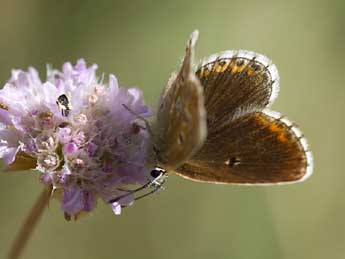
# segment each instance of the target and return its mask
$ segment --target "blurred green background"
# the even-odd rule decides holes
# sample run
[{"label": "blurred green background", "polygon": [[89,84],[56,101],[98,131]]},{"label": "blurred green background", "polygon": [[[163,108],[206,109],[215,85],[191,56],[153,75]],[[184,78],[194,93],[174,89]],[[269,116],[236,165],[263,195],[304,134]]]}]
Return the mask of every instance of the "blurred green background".
[{"label": "blurred green background", "polygon": [[[3,84],[9,77],[11,68],[38,67],[43,78],[46,62],[58,67],[66,60],[75,61],[82,56],[90,63],[98,63],[101,72],[116,74],[122,86],[138,86],[144,91],[147,102],[153,107],[170,73],[178,67],[189,35],[195,29],[201,30],[196,52],[197,59],[222,50],[243,48],[266,54],[278,67],[281,78],[281,93],[273,107],[300,125],[308,139],[315,158],[314,176],[302,184],[271,187],[251,187],[223,186],[190,182],[174,176],[169,177],[166,191],[146,199],[125,210],[121,216],[114,216],[110,208],[101,203],[92,215],[77,222],[65,222],[57,201],[52,203],[34,233],[22,258],[76,259],[81,258],[199,258],[274,259],[287,258],[302,259],[345,258],[345,201],[344,186],[345,176],[342,161],[344,157],[345,67],[345,4],[344,0],[236,1],[104,1],[42,1],[20,1],[0,0],[0,80]],[[35,174],[31,173],[0,174],[1,211],[0,216],[0,258],[5,258],[7,250],[25,216],[42,188]]]}]

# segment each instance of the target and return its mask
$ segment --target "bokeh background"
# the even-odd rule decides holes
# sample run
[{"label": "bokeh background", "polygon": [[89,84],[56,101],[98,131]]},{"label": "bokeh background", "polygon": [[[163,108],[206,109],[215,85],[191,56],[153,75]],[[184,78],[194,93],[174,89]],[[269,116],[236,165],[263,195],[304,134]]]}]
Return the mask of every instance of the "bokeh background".
[{"label": "bokeh background", "polygon": [[[304,259],[345,258],[345,181],[344,166],[345,58],[345,4],[344,0],[236,1],[184,1],[105,1],[0,0],[0,79],[2,86],[9,77],[11,68],[37,67],[44,78],[46,62],[58,67],[66,60],[74,61],[83,56],[89,63],[97,63],[103,72],[116,74],[122,86],[138,86],[144,91],[147,102],[153,107],[170,73],[178,67],[189,35],[195,29],[201,30],[196,52],[197,57],[201,58],[222,50],[243,48],[266,54],[278,67],[281,78],[281,93],[273,107],[300,125],[309,141],[315,157],[314,176],[302,184],[267,187],[251,187],[223,186],[190,182],[172,175],[169,179],[166,191],[146,199],[125,210],[121,216],[114,216],[110,208],[100,203],[93,215],[76,222],[66,222],[56,202],[52,203],[34,233],[22,258],[80,259],[99,258],[197,258],[276,259],[285,258]],[[42,188],[34,173],[0,174],[0,258],[5,258],[7,250],[27,212]]]}]

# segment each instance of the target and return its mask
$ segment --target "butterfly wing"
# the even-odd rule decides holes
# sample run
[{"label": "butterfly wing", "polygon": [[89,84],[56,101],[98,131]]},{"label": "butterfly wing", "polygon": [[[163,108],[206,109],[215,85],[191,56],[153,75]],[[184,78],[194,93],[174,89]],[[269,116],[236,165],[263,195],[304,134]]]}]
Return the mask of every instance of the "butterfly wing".
[{"label": "butterfly wing", "polygon": [[193,158],[176,170],[181,176],[194,180],[221,183],[248,184],[270,184],[300,181],[307,178],[312,173],[312,158],[305,139],[297,127],[286,118],[277,113],[267,110],[263,110],[265,111],[249,113],[238,118],[233,121],[218,128],[218,132],[214,131],[208,137],[203,147]]},{"label": "butterfly wing", "polygon": [[207,114],[208,134],[207,139],[201,150],[190,160],[176,170],[177,174],[192,180],[221,183],[246,184],[272,184],[299,181],[307,178],[312,173],[312,155],[308,149],[306,141],[297,127],[286,118],[265,108],[273,102],[277,95],[279,78],[276,67],[264,56],[250,52],[240,51],[236,52],[226,52],[218,56],[212,56],[202,64],[197,73],[204,88]]},{"label": "butterfly wing", "polygon": [[217,55],[213,55],[203,61],[196,73],[204,89],[205,97],[205,104],[207,112],[208,127],[213,128],[222,122],[233,119],[244,113],[263,109],[272,103],[277,97],[279,90],[279,76],[276,67],[269,59],[262,55],[247,51],[242,50],[238,51],[226,51]]},{"label": "butterfly wing", "polygon": [[187,44],[185,56],[180,69],[178,73],[171,76],[161,96],[157,118],[157,123],[155,126],[155,135],[154,146],[157,156],[158,163],[167,169],[173,169],[180,165],[194,154],[202,145],[206,137],[207,126],[206,125],[206,115],[204,105],[204,100],[203,89],[198,79],[192,69],[192,63],[194,48],[198,35],[197,31],[192,34],[190,39]]}]

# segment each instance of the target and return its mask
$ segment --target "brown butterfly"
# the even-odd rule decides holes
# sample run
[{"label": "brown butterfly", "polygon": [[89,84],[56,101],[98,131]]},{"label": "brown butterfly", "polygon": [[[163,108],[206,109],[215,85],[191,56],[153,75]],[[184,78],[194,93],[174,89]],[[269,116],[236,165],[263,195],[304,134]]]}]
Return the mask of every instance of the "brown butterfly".
[{"label": "brown butterfly", "polygon": [[304,181],[312,174],[313,163],[312,154],[308,147],[307,142],[300,130],[284,116],[267,108],[271,105],[278,95],[279,87],[279,76],[275,65],[265,56],[252,52],[243,50],[235,51],[227,51],[207,57],[194,72],[193,67],[194,47],[198,37],[198,32],[194,31],[187,44],[186,51],[182,64],[178,72],[172,74],[161,96],[157,114],[157,120],[153,127],[153,135],[154,163],[168,171],[172,171],[181,176],[195,181],[231,184],[247,184],[251,185],[288,183]]}]

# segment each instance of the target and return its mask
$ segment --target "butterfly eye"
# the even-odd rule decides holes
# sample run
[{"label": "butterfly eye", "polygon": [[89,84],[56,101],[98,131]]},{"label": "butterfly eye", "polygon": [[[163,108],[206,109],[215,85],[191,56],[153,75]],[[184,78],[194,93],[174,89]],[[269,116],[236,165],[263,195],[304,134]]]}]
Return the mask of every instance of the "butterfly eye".
[{"label": "butterfly eye", "polygon": [[150,173],[151,177],[156,178],[157,178],[166,173],[166,172],[163,168],[157,167],[155,167]]}]

